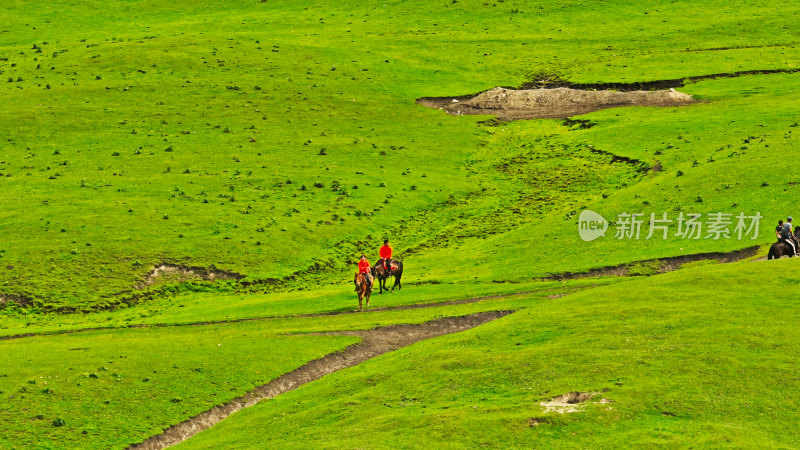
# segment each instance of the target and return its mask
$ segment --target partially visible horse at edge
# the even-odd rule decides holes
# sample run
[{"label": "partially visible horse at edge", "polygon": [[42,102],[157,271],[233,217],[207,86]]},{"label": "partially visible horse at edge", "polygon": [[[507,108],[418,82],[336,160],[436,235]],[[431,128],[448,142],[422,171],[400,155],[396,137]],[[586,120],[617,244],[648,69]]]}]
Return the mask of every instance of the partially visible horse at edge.
[{"label": "partially visible horse at edge", "polygon": [[368,289],[368,285],[366,275],[361,273],[356,273],[354,278],[355,290],[358,296],[359,304],[359,309],[362,309],[362,300],[366,298],[366,305],[369,306],[371,293],[370,289]]},{"label": "partially visible horse at edge", "polygon": [[[777,259],[783,256],[795,257],[792,246],[786,242],[782,238],[780,240],[772,245],[769,250],[767,258],[768,260]],[[794,228],[794,236],[800,240],[800,226]]]},{"label": "partially visible horse at edge", "polygon": [[386,286],[386,281],[390,276],[394,276],[394,283],[390,292],[393,292],[396,287],[399,291],[402,288],[401,283],[401,279],[403,271],[403,263],[404,262],[392,259],[391,268],[387,271],[384,266],[384,259],[379,259],[372,269],[372,273],[380,288],[379,293],[380,295],[385,290],[390,291]]}]

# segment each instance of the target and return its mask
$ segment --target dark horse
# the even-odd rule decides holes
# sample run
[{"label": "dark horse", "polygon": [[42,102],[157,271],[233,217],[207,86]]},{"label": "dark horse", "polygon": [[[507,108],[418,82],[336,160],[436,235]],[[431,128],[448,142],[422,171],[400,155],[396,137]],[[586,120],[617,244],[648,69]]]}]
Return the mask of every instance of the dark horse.
[{"label": "dark horse", "polygon": [[367,282],[365,274],[356,273],[354,279],[355,289],[358,296],[359,302],[359,309],[363,308],[362,303],[363,299],[366,299],[366,305],[369,306],[370,302],[371,291],[367,287]]},{"label": "dark horse", "polygon": [[390,276],[394,276],[395,280],[391,290],[392,293],[396,287],[399,291],[401,288],[401,279],[403,271],[403,265],[402,261],[392,259],[391,268],[387,271],[384,267],[384,260],[380,258],[372,269],[373,275],[378,282],[380,289],[379,294],[382,294],[383,290],[389,290],[386,286],[386,281]]},{"label": "dark horse", "polygon": [[[782,239],[772,245],[769,250],[768,255],[768,260],[776,259],[783,256],[787,256],[791,257],[795,256],[791,245],[786,242]],[[800,238],[800,226],[794,228],[794,235],[796,238]]]}]

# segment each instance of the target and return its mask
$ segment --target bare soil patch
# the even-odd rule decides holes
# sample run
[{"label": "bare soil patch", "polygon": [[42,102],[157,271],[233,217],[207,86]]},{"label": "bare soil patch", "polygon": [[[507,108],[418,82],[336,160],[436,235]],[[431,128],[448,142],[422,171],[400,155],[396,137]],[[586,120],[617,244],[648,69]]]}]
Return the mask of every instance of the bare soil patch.
[{"label": "bare soil patch", "polygon": [[689,105],[698,102],[691,96],[671,89],[650,91],[583,90],[564,87],[519,90],[497,87],[470,97],[419,98],[416,102],[425,106],[441,109],[453,115],[479,115],[488,114],[497,116],[501,120],[537,119],[544,118],[565,118],[608,108],[627,106],[656,106],[661,107]]},{"label": "bare soil patch", "polygon": [[244,275],[229,271],[221,270],[213,266],[207,267],[201,267],[162,263],[152,269],[136,287],[141,290],[152,285],[177,282],[196,281],[238,280],[244,278]]},{"label": "bare soil patch", "polygon": [[0,308],[4,307],[7,303],[12,302],[21,307],[27,307],[32,305],[33,301],[29,298],[22,295],[8,294],[2,294],[0,297]]},{"label": "bare soil patch", "polygon": [[249,392],[243,396],[213,408],[181,423],[172,426],[163,432],[129,448],[140,449],[161,449],[181,442],[200,432],[213,426],[233,413],[256,404],[265,399],[269,399],[344,368],[351,367],[377,356],[426,339],[467,330],[509,314],[514,311],[492,311],[457,317],[444,317],[420,324],[407,324],[387,326],[365,331],[354,331],[327,333],[322,334],[354,335],[361,337],[361,342],[350,346],[343,350],[310,362],[301,367]]},{"label": "bare soil patch", "polygon": [[551,422],[549,419],[541,417],[530,417],[527,422],[530,427],[536,427],[543,424],[550,424]]},{"label": "bare soil patch", "polygon": [[554,397],[547,401],[540,402],[540,405],[544,407],[544,413],[557,412],[562,414],[581,411],[584,405],[581,405],[592,398],[599,393],[593,392],[581,392],[573,391]]},{"label": "bare soil patch", "polygon": [[778,74],[790,74],[800,72],[800,67],[780,69],[751,70],[691,76],[677,79],[631,82],[576,83],[566,80],[555,74],[539,74],[536,78],[521,85],[518,89],[499,87],[474,95],[443,97],[425,97],[417,99],[418,104],[444,110],[451,114],[492,114],[503,120],[509,120],[543,118],[565,118],[602,109],[623,106],[682,106],[697,102],[688,95],[673,90],[697,81],[752,76]]}]

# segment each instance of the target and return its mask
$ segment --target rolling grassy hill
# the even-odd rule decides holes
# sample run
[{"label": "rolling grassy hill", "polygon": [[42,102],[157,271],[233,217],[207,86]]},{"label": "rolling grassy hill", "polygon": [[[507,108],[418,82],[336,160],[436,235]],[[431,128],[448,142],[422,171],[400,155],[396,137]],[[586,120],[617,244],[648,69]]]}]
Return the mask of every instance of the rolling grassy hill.
[{"label": "rolling grassy hill", "polygon": [[[367,362],[253,407],[182,444],[182,448],[302,447],[307,448],[485,447],[510,448],[669,446],[734,447],[798,447],[792,417],[798,413],[799,389],[796,338],[797,303],[789,300],[799,280],[790,260],[773,264],[762,262],[703,267],[625,282],[543,302],[473,330],[425,342]],[[547,410],[541,403],[573,390],[596,393],[581,412],[563,414]],[[763,295],[762,279],[773,277],[776,269],[789,271],[768,295]]]},{"label": "rolling grassy hill", "polygon": [[[2,112],[3,152],[2,291],[7,298],[45,310],[91,310],[119,304],[118,294],[130,293],[152,267],[164,262],[232,270],[258,282],[322,269],[326,284],[338,284],[360,252],[373,253],[387,235],[420,278],[440,278],[435,262],[445,260],[474,269],[484,281],[505,277],[497,267],[523,259],[531,269],[514,278],[679,253],[747,246],[737,242],[699,242],[682,251],[676,241],[621,245],[609,238],[588,248],[602,257],[572,263],[571,256],[587,251],[585,244],[571,249],[574,222],[562,219],[585,205],[611,215],[635,208],[645,213],[700,208],[699,213],[758,211],[771,220],[791,212],[792,171],[773,159],[793,149],[797,74],[773,74],[701,81],[683,88],[706,102],[688,107],[610,109],[585,116],[597,125],[585,131],[552,120],[485,126],[480,117],[452,117],[414,104],[422,96],[470,94],[498,85],[518,85],[547,73],[576,82],[625,82],[669,79],[748,70],[792,70],[797,54],[790,2],[731,9],[729,3],[651,5],[616,2],[611,5],[463,1],[435,6],[424,2],[388,2],[349,7],[307,2],[153,4],[107,3],[97,10],[92,4],[53,3],[42,11],[17,2],[4,8],[5,28],[0,30]],[[663,167],[645,175],[589,148]],[[732,168],[747,166],[744,176]],[[563,258],[544,257],[562,251]]]},{"label": "rolling grassy hill", "polygon": [[[295,334],[370,328],[501,309],[518,312],[470,331],[422,342],[324,378],[233,416],[185,446],[374,447],[453,445],[475,447],[680,445],[797,447],[791,428],[798,392],[793,335],[793,261],[692,264],[660,276],[655,258],[738,250],[771,243],[776,220],[795,213],[799,180],[790,157],[798,150],[800,77],[798,6],[790,2],[673,2],[391,1],[350,4],[307,1],[115,2],[8,2],[0,12],[0,270],[0,345],[8,357],[0,366],[0,446],[119,447],[130,445],[330,352],[343,349],[358,338]],[[503,122],[488,116],[452,116],[416,103],[418,98],[470,95],[499,86],[531,86],[548,80],[577,86],[683,80],[676,88],[700,101],[690,106],[612,108],[573,118]],[[406,266],[403,291],[373,298],[373,307],[420,307],[355,314],[350,282],[357,256],[366,252],[372,261],[386,236]],[[762,215],[758,236],[680,238],[674,221],[667,239],[646,239],[649,215],[724,214]],[[546,412],[539,403],[569,391],[598,392],[579,413]],[[578,216],[588,208],[612,222],[604,238],[583,243],[576,232]],[[595,277],[561,280],[558,275],[627,264],[642,278]],[[221,282],[186,276],[154,278],[148,274],[163,263],[219,275]],[[621,213],[642,213],[646,219],[639,239],[615,237]]]}]

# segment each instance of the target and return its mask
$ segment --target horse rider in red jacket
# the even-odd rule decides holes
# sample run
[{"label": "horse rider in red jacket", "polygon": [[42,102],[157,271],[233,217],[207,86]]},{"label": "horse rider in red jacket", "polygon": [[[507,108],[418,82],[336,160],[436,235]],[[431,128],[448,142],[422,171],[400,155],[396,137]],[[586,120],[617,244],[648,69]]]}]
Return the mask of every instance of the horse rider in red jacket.
[{"label": "horse rider in red jacket", "polygon": [[389,244],[389,240],[387,238],[382,246],[379,251],[379,255],[383,260],[385,270],[386,270],[387,275],[391,268],[392,248]]},{"label": "horse rider in red jacket", "polygon": [[373,280],[370,268],[370,265],[366,258],[366,255],[362,255],[358,264],[358,274],[364,274],[367,284],[367,288],[370,293],[372,289]]}]

